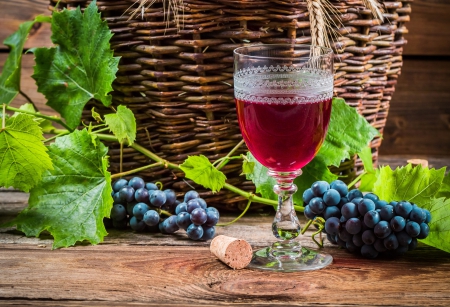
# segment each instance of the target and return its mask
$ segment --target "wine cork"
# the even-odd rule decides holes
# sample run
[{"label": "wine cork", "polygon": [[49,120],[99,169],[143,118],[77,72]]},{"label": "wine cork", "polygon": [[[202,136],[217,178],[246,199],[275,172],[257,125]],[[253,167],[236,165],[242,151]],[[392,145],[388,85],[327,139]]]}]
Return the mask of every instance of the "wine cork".
[{"label": "wine cork", "polygon": [[246,267],[250,262],[252,258],[252,248],[248,242],[244,240],[226,236],[222,235],[219,235],[212,240],[210,246],[210,251],[220,260],[230,267],[234,269],[241,269]]},{"label": "wine cork", "polygon": [[427,168],[428,166],[428,161],[424,159],[411,159],[407,160],[407,163],[413,164],[411,165],[414,167],[418,165],[421,165],[422,167]]}]

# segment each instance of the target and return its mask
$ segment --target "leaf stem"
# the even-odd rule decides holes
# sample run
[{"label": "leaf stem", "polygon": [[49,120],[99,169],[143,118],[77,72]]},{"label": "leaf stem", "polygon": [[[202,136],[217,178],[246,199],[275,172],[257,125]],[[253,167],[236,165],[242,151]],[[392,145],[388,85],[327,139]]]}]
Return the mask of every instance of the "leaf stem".
[{"label": "leaf stem", "polygon": [[244,142],[243,138],[229,153],[225,156],[223,161],[215,168],[218,170],[219,170],[228,163],[227,159],[234,154],[234,153]]},{"label": "leaf stem", "polygon": [[161,166],[162,164],[161,162],[158,162],[151,164],[141,167],[128,171],[118,173],[111,175],[111,179],[119,178],[124,176],[136,173],[140,171],[141,171],[158,166]]},{"label": "leaf stem", "polygon": [[21,90],[19,90],[19,93],[30,103],[31,103],[36,111],[39,112],[39,110],[36,105],[27,94],[26,94]]},{"label": "leaf stem", "polygon": [[74,130],[72,129],[68,126],[58,117],[50,116],[42,114],[35,112],[23,110],[9,106],[7,106],[6,109],[12,111],[26,114],[33,115],[33,116],[49,120],[57,123],[61,125],[65,128],[71,132]]},{"label": "leaf stem", "polygon": [[245,208],[241,214],[233,220],[231,222],[225,223],[217,224],[217,226],[227,226],[232,224],[239,220],[248,210],[252,202],[252,199],[249,199],[247,204]]},{"label": "leaf stem", "polygon": [[2,121],[2,130],[1,128],[2,132],[5,128],[6,126],[6,104],[1,105],[3,106]]},{"label": "leaf stem", "polygon": [[349,185],[348,183],[348,188],[352,187],[353,186],[366,174],[368,173],[366,171],[362,171],[364,172],[362,173],[355,178]]},{"label": "leaf stem", "polygon": [[45,140],[44,139],[44,143],[50,142],[51,141],[57,138],[58,137],[71,133],[69,132],[71,131],[65,130],[64,131],[49,138]]}]

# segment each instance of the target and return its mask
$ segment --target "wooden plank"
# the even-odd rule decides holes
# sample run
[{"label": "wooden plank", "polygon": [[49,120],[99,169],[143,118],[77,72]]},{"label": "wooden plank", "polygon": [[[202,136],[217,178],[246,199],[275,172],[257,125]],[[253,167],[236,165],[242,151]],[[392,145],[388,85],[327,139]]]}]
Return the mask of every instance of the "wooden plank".
[{"label": "wooden plank", "polygon": [[404,55],[431,55],[450,56],[450,2],[443,0],[415,0],[411,5],[412,11],[411,18],[411,22],[405,24],[409,32],[405,37],[408,42],[404,51]]},{"label": "wooden plank", "polygon": [[399,154],[404,155],[448,155],[450,151],[450,88],[447,83],[450,78],[450,60],[418,60],[410,59],[404,61],[404,65],[391,105],[384,133],[384,138],[380,150],[381,155]]},{"label": "wooden plank", "polygon": [[[32,20],[37,16],[42,14],[45,15],[50,15],[50,11],[48,10],[49,2],[48,0],[22,0],[8,1],[4,0],[0,2],[0,43],[1,42],[11,34],[17,30],[22,22]],[[42,24],[35,24],[25,45],[26,49],[34,47],[48,47],[52,45],[50,38],[51,35],[50,24],[46,23]],[[0,44],[0,51],[9,49],[2,43]],[[0,63],[4,63],[1,60]]]}]

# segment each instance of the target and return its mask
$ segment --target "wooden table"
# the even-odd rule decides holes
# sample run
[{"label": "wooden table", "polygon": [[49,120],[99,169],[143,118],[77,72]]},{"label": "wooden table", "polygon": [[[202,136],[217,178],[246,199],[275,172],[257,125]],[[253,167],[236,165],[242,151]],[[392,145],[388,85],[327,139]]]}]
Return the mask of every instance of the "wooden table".
[{"label": "wooden table", "polygon": [[[274,273],[250,270],[232,270],[210,254],[208,242],[197,242],[187,239],[186,234],[167,235],[111,230],[104,243],[98,245],[80,244],[74,247],[51,251],[52,237],[28,238],[13,229],[0,229],[0,306],[21,305],[70,306],[88,305],[93,306],[116,306],[135,305],[158,306],[226,306],[230,305],[249,306],[299,305],[338,306],[359,305],[382,306],[450,306],[450,254],[425,245],[420,245],[400,258],[369,260],[347,252],[327,243],[323,251],[334,255],[333,265],[318,271],[295,273]],[[217,233],[246,239],[254,248],[264,246],[274,241],[270,228],[272,216],[267,214],[256,214],[243,218],[233,225],[218,229]],[[0,222],[9,219],[26,206],[28,194],[2,190],[0,194]],[[310,231],[299,239],[306,246],[315,247],[310,238]],[[230,221],[232,217],[223,217],[221,221]],[[445,163],[438,159],[433,163]],[[306,222],[302,216],[302,226]]]}]

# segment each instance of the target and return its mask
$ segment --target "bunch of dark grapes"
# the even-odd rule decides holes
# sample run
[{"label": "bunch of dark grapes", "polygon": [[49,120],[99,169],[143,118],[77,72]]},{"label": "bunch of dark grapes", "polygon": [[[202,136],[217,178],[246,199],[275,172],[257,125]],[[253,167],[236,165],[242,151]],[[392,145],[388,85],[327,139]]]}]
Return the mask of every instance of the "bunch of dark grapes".
[{"label": "bunch of dark grapes", "polygon": [[429,233],[429,223],[431,219],[431,215],[429,211],[407,201],[393,201],[388,203],[373,193],[364,194],[357,189],[349,190],[344,182],[337,180],[329,184],[324,181],[317,181],[302,194],[305,207],[304,214],[309,220],[319,216],[325,219],[325,231],[330,242],[344,248],[353,253],[359,253],[366,258],[376,258],[379,254],[392,255],[400,255],[417,247],[417,239],[425,239]]},{"label": "bunch of dark grapes", "polygon": [[[204,199],[200,198],[198,193],[193,190],[187,192],[184,196],[184,202],[181,202],[176,199],[176,194],[173,189],[168,189],[161,191],[155,183],[145,183],[143,179],[139,177],[134,177],[128,181],[124,179],[120,179],[114,182],[112,186],[113,190],[112,194],[114,202],[108,222],[112,222],[113,227],[119,229],[124,229],[130,226],[134,231],[141,232],[146,230],[168,234],[174,233],[180,229],[184,229],[191,240],[208,240],[214,237],[215,231],[215,226],[219,219],[219,213],[217,209],[213,207],[207,207],[207,203]],[[163,218],[160,211],[163,210],[174,215]]]}]

